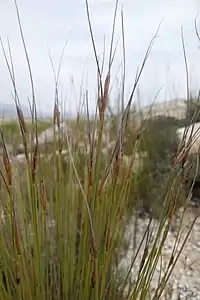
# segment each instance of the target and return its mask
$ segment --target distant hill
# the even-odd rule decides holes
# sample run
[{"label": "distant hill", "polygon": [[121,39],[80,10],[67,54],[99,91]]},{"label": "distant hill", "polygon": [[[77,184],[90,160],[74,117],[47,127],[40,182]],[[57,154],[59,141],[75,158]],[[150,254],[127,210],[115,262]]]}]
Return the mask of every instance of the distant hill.
[{"label": "distant hill", "polygon": [[[3,117],[4,121],[6,119],[12,119],[17,117],[17,115],[16,108],[14,103],[12,104],[0,103],[0,124]],[[40,110],[37,106],[37,117],[40,118],[47,118],[52,117],[52,113],[47,112],[43,110],[44,111]],[[27,119],[31,118],[31,114],[30,109],[27,105],[21,105],[22,110],[25,118]]]},{"label": "distant hill", "polygon": [[[17,117],[17,114],[15,104],[10,104],[0,103],[0,121],[2,118],[7,119],[12,119]],[[25,118],[31,118],[30,108],[24,105],[21,105],[22,110]],[[37,107],[37,113],[38,117],[42,116],[43,117],[49,117],[49,114],[46,113],[42,111],[39,111]]]},{"label": "distant hill", "polygon": [[[10,104],[0,103],[0,119],[5,118],[5,119],[8,118],[15,118],[17,116],[15,104]],[[28,108],[24,106],[22,106],[23,113],[25,117],[30,117],[30,112],[29,108]]]}]

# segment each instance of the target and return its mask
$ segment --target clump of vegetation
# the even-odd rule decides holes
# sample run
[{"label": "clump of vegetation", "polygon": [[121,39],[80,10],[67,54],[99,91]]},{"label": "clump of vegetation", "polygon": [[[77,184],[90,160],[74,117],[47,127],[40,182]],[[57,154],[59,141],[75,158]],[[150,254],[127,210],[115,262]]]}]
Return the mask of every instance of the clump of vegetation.
[{"label": "clump of vegetation", "polygon": [[199,100],[200,94],[196,97],[191,94],[190,94],[189,98],[186,102],[187,106],[186,117],[186,124],[188,125],[192,123],[199,122],[200,118],[200,102]]},{"label": "clump of vegetation", "polygon": [[[53,129],[61,132],[58,139],[54,133],[54,140],[51,146],[51,160],[47,159],[47,152],[41,155],[37,138],[39,130],[32,73],[27,51],[25,51],[29,69],[32,88],[32,125],[30,131],[20,108],[14,76],[12,58],[10,65],[4,47],[4,53],[16,97],[15,100],[21,139],[24,148],[25,162],[23,169],[16,167],[8,154],[5,142],[6,138],[2,132],[3,153],[0,171],[1,183],[2,210],[4,214],[0,228],[0,260],[1,264],[0,293],[3,300],[53,299],[110,300],[146,299],[151,289],[151,280],[162,253],[162,248],[167,236],[172,218],[176,209],[184,175],[180,158],[182,153],[176,153],[178,159],[171,163],[171,157],[168,151],[175,151],[177,144],[174,134],[174,127],[168,126],[168,120],[149,121],[148,126],[135,130],[130,140],[129,114],[131,109],[133,96],[152,46],[154,38],[150,44],[134,85],[132,92],[113,132],[114,144],[110,151],[103,152],[103,135],[105,131],[106,113],[108,108],[112,61],[114,57],[112,40],[110,54],[109,66],[104,77],[97,61],[98,77],[98,95],[96,120],[91,120],[87,103],[84,142],[90,150],[80,153],[77,139],[83,128],[80,113],[74,123],[74,141],[72,142],[68,134],[62,134],[61,125],[61,115],[57,89],[59,73],[55,74],[55,106],[52,123]],[[135,282],[127,288],[137,254],[133,258],[130,268],[121,281],[119,281],[119,265],[125,240],[124,229],[129,215],[130,199],[133,195],[133,200],[140,199],[147,205],[146,199],[156,205],[160,205],[159,214],[159,226],[154,240],[150,243],[151,230],[149,225],[142,241],[146,244]],[[156,290],[153,291],[152,300],[160,298],[180,254],[178,251],[173,251],[165,271],[161,277]],[[142,170],[135,172],[134,167],[136,151],[148,153]],[[17,5],[16,7],[22,40],[26,49]],[[123,168],[124,153],[129,155],[129,163]],[[68,154],[67,159],[63,161],[62,151],[67,148]],[[183,247],[194,223],[190,227],[188,233],[181,243]],[[152,179],[157,181],[157,186],[150,190]],[[169,140],[164,139],[166,132],[170,136]],[[135,210],[137,204],[133,201],[132,206]],[[90,21],[89,12],[87,4],[88,20]],[[97,131],[97,141],[93,141]],[[30,139],[30,132],[34,138]],[[142,248],[142,242],[138,249]]]},{"label": "clump of vegetation", "polygon": [[[176,132],[177,127],[177,123],[175,119],[163,116],[158,118],[147,120],[146,128],[141,139],[139,148],[141,152],[147,154],[143,161],[143,168],[134,174],[133,180],[137,180],[137,191],[136,189],[137,196],[140,201],[141,208],[150,213],[151,212],[155,216],[159,216],[162,210],[163,200],[162,196],[159,199],[159,194],[161,190],[164,186],[166,179],[170,175],[173,165],[173,160],[178,148],[180,142],[178,139]],[[186,197],[183,187],[183,192],[180,196],[177,205],[177,207],[185,202]]]}]

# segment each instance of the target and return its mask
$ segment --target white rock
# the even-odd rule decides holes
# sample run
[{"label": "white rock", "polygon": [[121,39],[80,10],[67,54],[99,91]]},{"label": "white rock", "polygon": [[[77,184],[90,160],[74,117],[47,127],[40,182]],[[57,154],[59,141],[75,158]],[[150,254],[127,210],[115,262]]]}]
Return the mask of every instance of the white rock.
[{"label": "white rock", "polygon": [[197,153],[199,149],[200,145],[200,122],[197,123],[191,124],[190,126],[186,127],[179,128],[177,131],[177,134],[180,140],[182,140],[184,137],[184,141],[187,143],[185,144],[190,143],[190,138],[192,142],[192,146],[190,150],[190,153]]}]

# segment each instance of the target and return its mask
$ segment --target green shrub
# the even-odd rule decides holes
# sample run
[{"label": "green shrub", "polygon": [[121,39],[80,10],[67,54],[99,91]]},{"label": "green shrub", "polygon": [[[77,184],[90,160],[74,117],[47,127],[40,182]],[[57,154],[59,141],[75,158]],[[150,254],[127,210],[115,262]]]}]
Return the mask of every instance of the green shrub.
[{"label": "green shrub", "polygon": [[[139,200],[140,206],[148,212],[153,212],[153,214],[159,216],[161,212],[163,204],[163,198],[159,196],[161,189],[163,189],[166,182],[171,172],[173,164],[173,158],[177,151],[180,142],[177,137],[176,131],[177,127],[177,123],[175,119],[163,117],[158,118],[149,120],[143,134],[140,144],[139,151],[147,153],[147,157],[143,159],[143,166],[142,170],[133,175],[133,181],[137,180],[137,187],[136,191],[134,195]],[[186,198],[186,194],[183,186],[183,191],[180,196],[178,200],[177,207],[183,203]]]}]

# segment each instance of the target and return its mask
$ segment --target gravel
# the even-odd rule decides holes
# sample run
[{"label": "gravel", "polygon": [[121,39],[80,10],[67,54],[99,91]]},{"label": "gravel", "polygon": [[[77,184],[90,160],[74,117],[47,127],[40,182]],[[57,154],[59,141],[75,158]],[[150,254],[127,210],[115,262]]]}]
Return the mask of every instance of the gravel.
[{"label": "gravel", "polygon": [[[161,299],[170,299],[174,300],[183,299],[191,299],[200,300],[200,219],[197,215],[197,219],[186,243],[174,268]],[[129,268],[135,252],[138,247],[147,227],[149,223],[149,218],[141,219],[140,217],[137,221],[137,227],[135,227],[135,217],[132,217],[131,221],[127,227],[126,234],[127,241],[132,241],[129,245],[128,250],[125,257],[121,260],[120,265],[123,270]],[[152,299],[160,277],[160,271],[162,275],[170,260],[174,245],[177,239],[178,233],[178,227],[183,210],[182,208],[178,214],[176,220],[176,227],[174,231],[170,230],[163,247],[162,254],[162,267],[158,262],[151,284],[149,299]],[[185,212],[181,228],[182,236],[180,239],[180,244],[177,251],[179,251],[187,230],[191,224],[195,217],[194,213],[198,213],[198,211],[190,208]],[[132,284],[137,277],[138,272],[144,249],[144,244],[140,249],[131,274],[131,278]],[[154,219],[151,226],[152,234],[151,242],[153,242],[159,225]],[[136,232],[135,241],[137,246],[135,249],[133,245],[135,228],[137,228]]]}]

